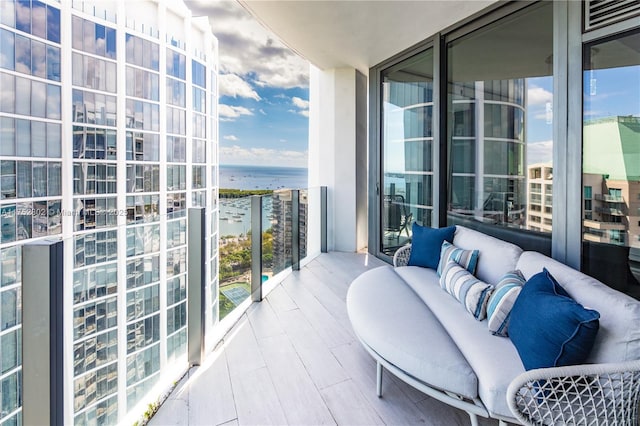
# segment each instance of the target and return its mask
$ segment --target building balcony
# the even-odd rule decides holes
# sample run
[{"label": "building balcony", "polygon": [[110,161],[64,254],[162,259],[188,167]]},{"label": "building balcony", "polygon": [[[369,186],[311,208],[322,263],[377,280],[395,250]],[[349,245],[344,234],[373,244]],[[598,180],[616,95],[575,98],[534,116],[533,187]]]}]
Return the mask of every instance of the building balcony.
[{"label": "building balcony", "polygon": [[591,220],[583,220],[583,227],[587,228],[605,231],[606,230],[615,230],[626,231],[626,227],[624,224],[615,222],[606,222]]},{"label": "building balcony", "polygon": [[613,203],[624,203],[624,197],[620,196],[613,196],[606,194],[595,194],[594,197],[596,200],[601,201]]},{"label": "building balcony", "polygon": [[595,211],[598,213],[607,215],[616,216],[621,216],[619,217],[625,216],[624,212],[620,209],[616,208],[600,207],[596,207]]}]

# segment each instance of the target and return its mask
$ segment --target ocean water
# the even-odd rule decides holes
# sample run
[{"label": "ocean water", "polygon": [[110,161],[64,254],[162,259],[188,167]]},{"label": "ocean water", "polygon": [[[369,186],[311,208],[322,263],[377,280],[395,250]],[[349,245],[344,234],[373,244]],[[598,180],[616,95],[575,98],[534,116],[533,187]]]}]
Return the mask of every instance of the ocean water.
[{"label": "ocean water", "polygon": [[222,189],[239,189],[243,190],[262,189],[268,189],[272,190],[285,188],[290,189],[299,189],[306,188],[308,184],[308,170],[304,168],[252,166],[220,165],[219,172],[220,183],[219,187]]},{"label": "ocean water", "polygon": [[[248,190],[257,189],[302,189],[307,187],[308,177],[308,169],[298,168],[254,166],[240,166],[220,165],[220,188]],[[220,235],[225,236],[246,234],[251,227],[251,218],[250,209],[251,201],[249,197],[237,199],[219,199],[219,221]],[[271,226],[271,212],[272,208],[271,197],[263,197],[263,216],[262,221],[264,231]]]}]

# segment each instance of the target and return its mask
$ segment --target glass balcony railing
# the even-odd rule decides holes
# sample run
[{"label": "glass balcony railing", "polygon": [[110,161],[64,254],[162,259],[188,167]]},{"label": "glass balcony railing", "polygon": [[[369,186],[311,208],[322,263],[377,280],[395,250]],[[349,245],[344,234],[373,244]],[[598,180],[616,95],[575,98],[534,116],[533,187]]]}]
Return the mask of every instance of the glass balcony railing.
[{"label": "glass balcony railing", "polygon": [[[228,198],[220,200],[220,264],[219,275],[220,319],[224,318],[251,296],[253,301],[262,300],[262,284],[277,276],[288,269],[297,270],[309,252],[320,252],[326,245],[322,227],[326,222],[326,188],[311,188],[298,190],[284,189],[244,198]],[[307,228],[310,223],[318,224],[312,229]]]},{"label": "glass balcony railing", "polygon": [[[140,221],[70,236],[52,236],[18,248],[10,247],[0,251],[0,283],[3,287],[2,321],[5,376],[3,383],[4,418],[20,419],[25,412],[24,424],[66,424],[61,406],[74,406],[73,422],[82,423],[99,415],[103,423],[132,423],[127,420],[140,413],[192,365],[200,365],[236,317],[232,316],[223,324],[218,321],[263,298],[263,283],[276,284],[292,271],[299,269],[302,261],[326,250],[326,187],[306,190],[282,190],[252,197],[222,199],[211,208],[195,207],[158,214],[151,222]],[[63,395],[67,383],[73,387],[73,401],[54,405],[61,409],[50,414],[55,420],[44,419],[37,408],[40,400],[22,396],[34,394],[34,389],[49,388],[53,395]],[[73,353],[72,377],[62,376],[64,353]],[[44,342],[37,337],[42,333],[55,337]],[[73,298],[62,304],[67,288]],[[63,271],[71,266],[70,282]],[[51,374],[41,372],[45,363]],[[49,268],[33,268],[45,262]],[[65,250],[73,253],[72,257],[64,257]]]},{"label": "glass balcony railing", "polygon": [[603,194],[595,194],[595,199],[599,201],[609,202],[614,203],[624,203],[624,199],[622,196]]}]

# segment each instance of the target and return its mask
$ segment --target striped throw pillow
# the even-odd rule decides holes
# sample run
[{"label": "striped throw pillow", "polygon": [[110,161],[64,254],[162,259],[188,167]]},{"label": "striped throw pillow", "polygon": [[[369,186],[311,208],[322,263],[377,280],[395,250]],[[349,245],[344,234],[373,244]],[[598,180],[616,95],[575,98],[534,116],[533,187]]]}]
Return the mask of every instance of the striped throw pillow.
[{"label": "striped throw pillow", "polygon": [[475,319],[481,321],[486,317],[486,312],[487,304],[493,289],[492,286],[481,281],[464,268],[454,261],[450,261],[443,269],[440,278],[440,283],[441,287],[463,304],[466,310],[473,315]]},{"label": "striped throw pillow", "polygon": [[506,273],[500,280],[496,286],[489,300],[487,308],[488,328],[492,334],[507,337],[511,310],[526,280],[519,270]]},{"label": "striped throw pillow", "polygon": [[466,250],[459,248],[448,242],[444,241],[441,247],[441,255],[437,270],[438,276],[442,275],[442,271],[451,259],[467,270],[472,274],[475,274],[479,255],[479,250]]}]

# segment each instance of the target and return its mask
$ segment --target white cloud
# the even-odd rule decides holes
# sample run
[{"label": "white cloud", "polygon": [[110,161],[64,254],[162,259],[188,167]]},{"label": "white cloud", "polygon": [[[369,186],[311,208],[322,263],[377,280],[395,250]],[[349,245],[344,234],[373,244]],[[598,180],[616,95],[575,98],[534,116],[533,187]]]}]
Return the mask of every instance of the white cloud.
[{"label": "white cloud", "polygon": [[223,138],[223,139],[231,141],[238,141],[239,139],[234,135],[225,135]]},{"label": "white cloud", "polygon": [[220,146],[220,163],[227,164],[256,165],[254,164],[281,166],[284,164],[291,167],[307,167],[308,151],[280,150],[265,148],[246,148],[236,145],[229,147]]},{"label": "white cloud", "polygon": [[549,140],[548,141],[530,142],[527,145],[527,153],[526,151],[527,159],[527,164],[544,163],[552,162],[553,156],[553,141]]},{"label": "white cloud", "polygon": [[250,98],[260,102],[261,98],[255,90],[241,77],[235,74],[220,74],[219,79],[220,95],[233,97]]},{"label": "white cloud", "polygon": [[237,106],[232,106],[223,104],[219,104],[218,110],[219,114],[219,119],[222,121],[232,121],[237,118],[241,116],[252,116],[253,112],[245,107]]},{"label": "white cloud", "polygon": [[527,90],[527,102],[528,106],[537,105],[544,105],[548,102],[553,102],[553,93],[542,88],[533,86]]},{"label": "white cloud", "polygon": [[259,111],[261,114],[266,116],[268,114],[263,110],[265,109],[259,109]]},{"label": "white cloud", "polygon": [[309,117],[309,101],[303,99],[295,96],[291,98],[293,105],[299,110],[290,110],[288,111],[293,112],[301,115],[307,117]]},{"label": "white cloud", "polygon": [[193,12],[195,16],[208,15],[214,33],[219,41],[219,61],[222,73],[238,75],[261,87],[267,86],[272,87],[292,88],[297,87],[308,87],[309,71],[309,63],[303,59],[276,39],[239,4],[235,1],[187,0],[186,4]]},{"label": "white cloud", "polygon": [[309,107],[309,101],[301,99],[301,98],[295,96],[293,97],[292,98],[292,103],[297,107],[301,109],[308,109]]}]

